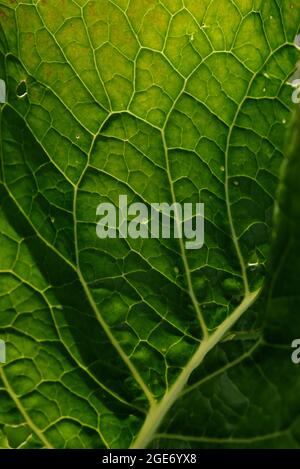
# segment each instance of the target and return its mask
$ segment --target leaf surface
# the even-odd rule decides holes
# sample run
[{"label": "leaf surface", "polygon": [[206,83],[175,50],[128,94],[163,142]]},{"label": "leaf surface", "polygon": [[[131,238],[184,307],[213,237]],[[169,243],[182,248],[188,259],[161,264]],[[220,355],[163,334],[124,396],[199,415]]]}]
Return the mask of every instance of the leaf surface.
[{"label": "leaf surface", "polygon": [[[286,83],[294,70],[298,55],[294,42],[300,23],[300,0],[254,1],[134,0],[20,1],[0,0],[0,77],[7,84],[8,102],[1,106],[0,333],[7,346],[7,363],[0,368],[0,447],[106,448],[151,446],[216,447],[299,447],[298,392],[300,377],[290,359],[290,343],[295,333],[299,301],[296,281],[299,277],[297,203],[299,166],[294,149],[286,164],[278,203],[288,220],[276,222],[273,253],[271,257],[271,236],[273,213],[284,150],[284,131],[292,108],[291,89]],[[96,207],[108,201],[118,206],[119,194],[127,195],[129,203],[205,203],[205,245],[202,250],[187,251],[183,243],[173,239],[98,239],[96,235]],[[273,265],[268,279],[267,265]]]}]

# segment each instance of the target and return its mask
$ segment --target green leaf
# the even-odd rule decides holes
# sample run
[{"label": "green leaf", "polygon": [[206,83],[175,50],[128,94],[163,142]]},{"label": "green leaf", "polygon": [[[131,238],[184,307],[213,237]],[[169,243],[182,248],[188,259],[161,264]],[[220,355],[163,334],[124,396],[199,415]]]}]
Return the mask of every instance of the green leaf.
[{"label": "green leaf", "polygon": [[[72,0],[44,2],[0,0],[0,78],[6,83],[7,103],[1,105],[0,338],[6,342],[7,362],[0,367],[0,446],[15,448],[56,448],[199,447],[300,447],[299,412],[300,375],[291,360],[291,341],[297,337],[298,280],[300,271],[298,179],[300,173],[295,132],[281,178],[285,129],[293,106],[288,78],[292,75],[299,54],[294,42],[300,27],[300,1],[190,0]],[[96,235],[96,209],[100,203],[110,202],[118,206],[120,194],[127,195],[129,203],[205,203],[205,246],[200,250],[186,250],[182,239],[99,239]],[[276,220],[271,247],[274,205],[277,200]],[[282,186],[277,199],[279,177]]]}]

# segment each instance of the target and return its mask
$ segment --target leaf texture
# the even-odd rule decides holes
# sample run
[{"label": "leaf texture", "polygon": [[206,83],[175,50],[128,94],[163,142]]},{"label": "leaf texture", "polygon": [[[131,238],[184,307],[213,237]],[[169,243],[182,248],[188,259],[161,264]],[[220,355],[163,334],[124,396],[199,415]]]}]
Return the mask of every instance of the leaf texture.
[{"label": "leaf texture", "polygon": [[[298,209],[299,150],[291,150],[282,175],[273,253],[271,257],[271,235],[273,214],[284,151],[284,132],[292,109],[291,88],[286,82],[293,72],[299,54],[294,42],[300,26],[300,0],[92,0],[36,1],[0,0],[0,77],[7,85],[8,103],[1,105],[0,335],[7,345],[7,363],[0,368],[0,447],[51,448],[201,447],[300,447],[299,410],[300,374],[290,360],[290,343],[296,331],[299,300]],[[187,251],[182,242],[172,239],[97,239],[96,234],[96,207],[104,201],[118,205],[119,194],[127,195],[129,202],[160,203],[204,202],[205,206],[205,246],[199,251]]]}]

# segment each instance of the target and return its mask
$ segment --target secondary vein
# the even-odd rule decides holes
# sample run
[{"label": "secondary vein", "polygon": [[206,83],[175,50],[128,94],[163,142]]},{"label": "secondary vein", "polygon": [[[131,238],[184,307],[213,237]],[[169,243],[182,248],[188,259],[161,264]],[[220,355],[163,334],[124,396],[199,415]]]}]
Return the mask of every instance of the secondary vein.
[{"label": "secondary vein", "polygon": [[10,384],[2,367],[0,367],[0,376],[9,395],[14,402],[17,408],[24,419],[33,432],[40,440],[43,444],[45,448],[50,449],[54,449],[50,443],[44,435],[42,431],[37,427],[30,417],[14,390]]}]

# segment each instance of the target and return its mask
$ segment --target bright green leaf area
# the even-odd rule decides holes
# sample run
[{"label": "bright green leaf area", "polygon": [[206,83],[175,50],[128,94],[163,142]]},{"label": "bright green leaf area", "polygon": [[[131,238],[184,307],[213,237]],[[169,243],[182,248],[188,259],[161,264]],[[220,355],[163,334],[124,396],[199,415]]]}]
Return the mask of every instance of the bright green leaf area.
[{"label": "bright green leaf area", "polygon": [[[7,344],[7,362],[0,366],[0,448],[125,448],[129,447],[236,448],[300,448],[300,368],[291,362],[291,340],[300,337],[299,284],[300,273],[299,150],[299,115],[288,138],[289,147],[283,168],[285,132],[293,107],[291,86],[287,84],[299,57],[294,40],[300,29],[300,0],[0,0],[0,78],[7,84],[7,103],[1,105],[0,138],[1,173],[0,198],[0,338]],[[96,207],[104,201],[118,205],[120,194],[127,195],[129,202],[205,203],[205,245],[202,250],[187,251],[176,239],[98,239],[96,235]]]}]

